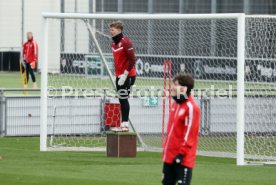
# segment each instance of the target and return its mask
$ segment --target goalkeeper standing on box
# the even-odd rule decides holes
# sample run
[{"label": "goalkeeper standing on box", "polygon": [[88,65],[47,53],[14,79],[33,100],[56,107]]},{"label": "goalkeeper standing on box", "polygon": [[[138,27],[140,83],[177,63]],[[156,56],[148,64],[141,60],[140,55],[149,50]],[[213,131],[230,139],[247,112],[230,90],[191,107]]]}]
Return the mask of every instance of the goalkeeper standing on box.
[{"label": "goalkeeper standing on box", "polygon": [[26,75],[27,79],[24,85],[24,88],[27,88],[29,79],[29,75],[30,73],[33,83],[33,88],[37,88],[36,80],[34,71],[36,67],[38,58],[38,45],[36,41],[34,41],[32,32],[28,32],[27,35],[27,42],[24,43],[22,49],[22,51],[23,65],[26,71]]},{"label": "goalkeeper standing on box", "polygon": [[135,61],[135,56],[134,47],[130,39],[123,35],[122,30],[123,32],[123,23],[119,21],[114,21],[109,26],[113,42],[112,43],[112,49],[114,60],[115,71],[116,79],[116,88],[120,103],[121,107],[122,122],[120,128],[115,128],[111,130],[115,131],[129,131],[129,117],[130,107],[128,99],[131,87],[134,83],[136,78]]},{"label": "goalkeeper standing on box", "polygon": [[191,180],[192,176],[192,169],[193,169],[196,156],[196,151],[197,147],[199,130],[200,118],[200,110],[193,97],[191,94],[191,90],[193,89],[194,85],[194,80],[191,75],[187,74],[178,74],[173,80],[173,84],[171,92],[174,101],[171,107],[168,124],[167,131],[167,136],[164,144],[163,155],[163,179],[162,181],[163,185],[174,185],[178,182],[178,185],[190,185]]}]

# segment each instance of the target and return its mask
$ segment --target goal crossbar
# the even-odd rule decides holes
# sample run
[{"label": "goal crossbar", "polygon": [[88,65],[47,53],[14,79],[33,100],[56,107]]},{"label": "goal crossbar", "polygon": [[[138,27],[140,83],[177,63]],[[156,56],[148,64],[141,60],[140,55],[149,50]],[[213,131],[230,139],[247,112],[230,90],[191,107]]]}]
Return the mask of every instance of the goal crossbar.
[{"label": "goal crossbar", "polygon": [[63,19],[61,18],[70,19],[104,19],[108,20],[113,19],[117,19],[126,20],[124,19],[131,20],[172,20],[203,19],[235,19],[245,15],[246,14],[240,13],[219,14],[100,14],[94,13],[96,14],[75,13],[59,13],[43,12],[42,14],[43,18],[56,18]]}]

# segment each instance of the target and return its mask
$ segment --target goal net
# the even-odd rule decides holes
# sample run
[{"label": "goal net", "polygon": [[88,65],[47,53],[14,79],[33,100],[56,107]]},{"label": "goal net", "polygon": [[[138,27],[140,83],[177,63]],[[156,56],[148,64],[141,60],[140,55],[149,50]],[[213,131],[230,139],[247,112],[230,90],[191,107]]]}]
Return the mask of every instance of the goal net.
[{"label": "goal net", "polygon": [[106,146],[106,132],[113,126],[120,125],[120,107],[114,88],[114,70],[111,46],[112,39],[109,33],[109,23],[116,20],[121,20],[124,24],[123,34],[130,38],[135,46],[137,78],[130,95],[130,114],[131,130],[137,133],[139,146],[143,149],[151,151],[162,150],[162,140],[166,135],[166,127],[169,111],[171,78],[179,72],[191,73],[197,82],[193,94],[201,110],[200,140],[198,150],[200,155],[231,157],[238,156],[239,164],[244,164],[244,161],[255,162],[275,161],[275,142],[276,124],[274,120],[274,66],[275,26],[272,18],[244,18],[243,14],[184,15],[166,14],[153,15],[123,14],[49,14],[44,14],[44,51],[42,67],[41,142],[41,150],[103,150]]},{"label": "goal net", "polygon": [[275,100],[276,90],[276,63],[275,61],[276,37],[275,33],[276,29],[276,16],[246,16],[246,34],[245,41],[246,45],[245,72],[244,70],[245,78],[245,131],[244,135],[245,141],[244,145],[247,161],[253,163],[257,162],[269,164],[276,164],[276,122],[275,118],[276,112]]}]

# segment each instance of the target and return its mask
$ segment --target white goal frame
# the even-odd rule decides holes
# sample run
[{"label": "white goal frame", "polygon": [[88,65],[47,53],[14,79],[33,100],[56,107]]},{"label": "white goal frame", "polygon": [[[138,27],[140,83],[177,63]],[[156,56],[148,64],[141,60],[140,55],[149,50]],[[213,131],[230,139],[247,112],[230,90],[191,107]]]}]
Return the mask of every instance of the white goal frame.
[{"label": "white goal frame", "polygon": [[237,146],[236,151],[237,165],[245,165],[244,154],[244,129],[245,121],[244,114],[245,110],[244,99],[244,86],[245,88],[244,79],[245,49],[245,14],[241,13],[242,14],[91,14],[69,13],[42,13],[43,27],[43,36],[41,70],[41,93],[40,128],[40,151],[47,151],[47,114],[48,116],[47,107],[47,89],[48,57],[48,34],[49,28],[48,23],[50,18],[81,19],[103,19],[107,20],[116,19],[125,20],[123,19],[150,20],[166,20],[199,19],[236,19],[238,24],[237,25],[238,34],[237,37],[237,102],[237,115],[236,119],[237,135]]}]

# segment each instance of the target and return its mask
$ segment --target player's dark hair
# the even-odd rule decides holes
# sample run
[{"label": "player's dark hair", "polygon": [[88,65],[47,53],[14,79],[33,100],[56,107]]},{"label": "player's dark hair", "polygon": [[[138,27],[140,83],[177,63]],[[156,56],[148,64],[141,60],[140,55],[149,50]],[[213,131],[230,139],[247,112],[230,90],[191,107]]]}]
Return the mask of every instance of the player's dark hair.
[{"label": "player's dark hair", "polygon": [[123,23],[120,21],[115,21],[109,24],[110,29],[111,28],[113,28],[113,27],[117,29],[121,29],[119,30],[123,31]]},{"label": "player's dark hair", "polygon": [[180,73],[178,74],[174,77],[173,82],[179,81],[177,82],[182,86],[187,86],[187,90],[186,94],[189,96],[191,93],[191,91],[194,87],[194,80],[191,74]]}]

